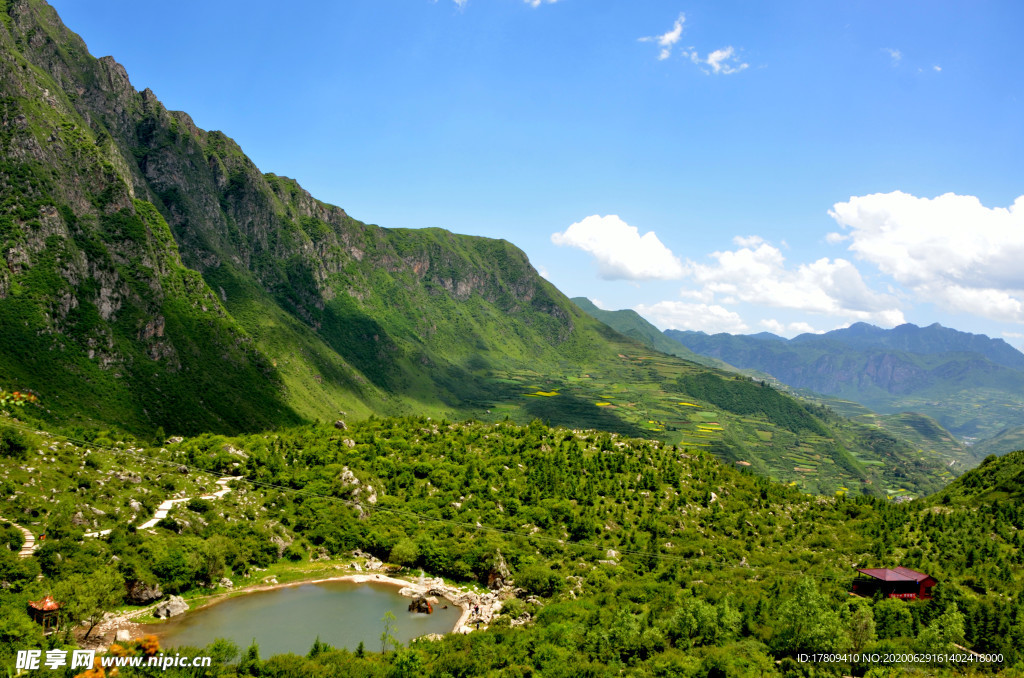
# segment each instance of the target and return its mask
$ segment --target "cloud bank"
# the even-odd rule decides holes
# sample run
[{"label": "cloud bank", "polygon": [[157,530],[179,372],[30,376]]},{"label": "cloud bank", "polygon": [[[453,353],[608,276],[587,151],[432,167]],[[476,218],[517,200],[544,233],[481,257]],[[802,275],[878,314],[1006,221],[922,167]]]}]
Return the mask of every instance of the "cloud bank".
[{"label": "cloud bank", "polygon": [[913,292],[918,300],[938,304],[950,310],[974,314],[1000,321],[1024,323],[1024,208],[1024,196],[1018,197],[1009,208],[988,208],[976,197],[949,193],[930,199],[896,192],[866,195],[835,204],[829,214],[845,232],[830,235],[833,241],[846,240],[849,250]]},{"label": "cloud bank", "polygon": [[653,230],[641,236],[637,228],[626,223],[616,215],[601,216],[593,215],[569,226],[564,232],[552,234],[551,240],[555,245],[576,247],[591,254],[597,262],[600,277],[609,280],[677,279],[683,277],[684,271],[681,261],[658,239]]}]

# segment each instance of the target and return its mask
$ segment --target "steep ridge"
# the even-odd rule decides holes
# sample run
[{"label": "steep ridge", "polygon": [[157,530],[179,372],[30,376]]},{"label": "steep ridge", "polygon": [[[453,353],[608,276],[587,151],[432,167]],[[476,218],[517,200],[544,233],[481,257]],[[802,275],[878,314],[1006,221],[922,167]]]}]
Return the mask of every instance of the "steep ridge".
[{"label": "steep ridge", "polygon": [[856,402],[876,411],[889,414],[910,411],[928,415],[967,443],[982,442],[1011,427],[1024,425],[1024,371],[1017,367],[1024,363],[1024,356],[1003,341],[957,331],[934,324],[923,329],[909,324],[887,330],[859,323],[845,329],[819,335],[803,334],[789,341],[773,335],[735,335],[669,330],[665,335],[699,353],[718,358],[740,368],[762,370],[790,386]]},{"label": "steep ridge", "polygon": [[228,136],[198,129],[186,113],[167,111],[151,91],[136,92],[123,68],[111,58],[92,59],[81,39],[66,29],[52,8],[37,0],[8,2],[0,35],[3,57],[3,213],[0,231],[4,255],[0,268],[0,317],[4,318],[0,370],[6,379],[40,391],[53,414],[119,423],[135,431],[160,426],[179,432],[252,430],[318,417],[416,410],[467,413],[495,394],[482,375],[494,367],[585,360],[604,351],[603,329],[536,273],[523,253],[508,242],[456,235],[439,229],[391,230],[363,224],[336,207],[320,203],[290,179],[260,172]]},{"label": "steep ridge", "polygon": [[41,395],[43,424],[117,427],[151,439],[172,433],[255,431],[307,421],[406,413],[496,421],[541,419],[552,424],[648,437],[710,450],[727,460],[816,492],[922,493],[939,487],[949,475],[941,458],[918,453],[890,435],[847,424],[825,412],[815,414],[775,390],[674,357],[648,355],[647,347],[590,317],[535,272],[523,252],[506,241],[457,235],[441,229],[388,229],[362,223],[338,208],[317,201],[291,179],[260,172],[228,136],[199,129],[185,113],[166,110],[151,91],[136,92],[123,68],[109,56],[96,60],[42,0],[10,0],[0,26],[4,166],[0,170],[0,252],[0,379]]}]

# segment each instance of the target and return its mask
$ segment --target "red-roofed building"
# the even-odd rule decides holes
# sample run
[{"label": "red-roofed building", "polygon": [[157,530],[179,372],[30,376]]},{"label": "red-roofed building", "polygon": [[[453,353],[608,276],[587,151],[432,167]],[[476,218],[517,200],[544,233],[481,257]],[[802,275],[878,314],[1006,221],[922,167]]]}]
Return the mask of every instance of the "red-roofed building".
[{"label": "red-roofed building", "polygon": [[853,594],[872,598],[879,591],[884,597],[908,599],[928,599],[932,597],[931,590],[938,582],[931,576],[903,567],[895,568],[871,568],[857,569],[859,576],[853,581]]},{"label": "red-roofed building", "polygon": [[51,595],[47,595],[39,601],[28,601],[28,611],[31,618],[35,621],[43,626],[44,632],[52,628],[56,629],[58,621],[58,612],[61,606],[58,602],[53,599]]}]

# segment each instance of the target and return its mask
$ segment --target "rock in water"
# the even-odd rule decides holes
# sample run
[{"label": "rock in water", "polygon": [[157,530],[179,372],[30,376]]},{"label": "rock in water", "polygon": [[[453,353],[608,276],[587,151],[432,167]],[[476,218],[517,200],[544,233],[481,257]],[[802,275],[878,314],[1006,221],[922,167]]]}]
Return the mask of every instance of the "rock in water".
[{"label": "rock in water", "polygon": [[426,596],[419,595],[412,599],[407,609],[411,612],[432,614],[432,605]]}]

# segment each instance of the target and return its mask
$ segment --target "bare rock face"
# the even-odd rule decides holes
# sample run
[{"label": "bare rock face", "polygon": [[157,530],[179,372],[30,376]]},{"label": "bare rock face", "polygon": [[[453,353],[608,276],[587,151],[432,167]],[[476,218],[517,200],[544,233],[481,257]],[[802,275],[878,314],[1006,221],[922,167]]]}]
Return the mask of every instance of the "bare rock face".
[{"label": "bare rock face", "polygon": [[128,584],[126,595],[128,602],[137,605],[145,605],[161,598],[163,594],[159,584],[149,584],[139,581]]},{"label": "bare rock face", "polygon": [[506,584],[510,582],[511,573],[500,551],[496,551],[496,556],[488,575],[488,580],[487,584],[489,589],[496,590],[503,588]]},{"label": "bare rock face", "polygon": [[188,604],[179,596],[171,596],[168,600],[160,604],[154,611],[154,616],[158,618],[168,618],[182,614],[188,610]]}]

